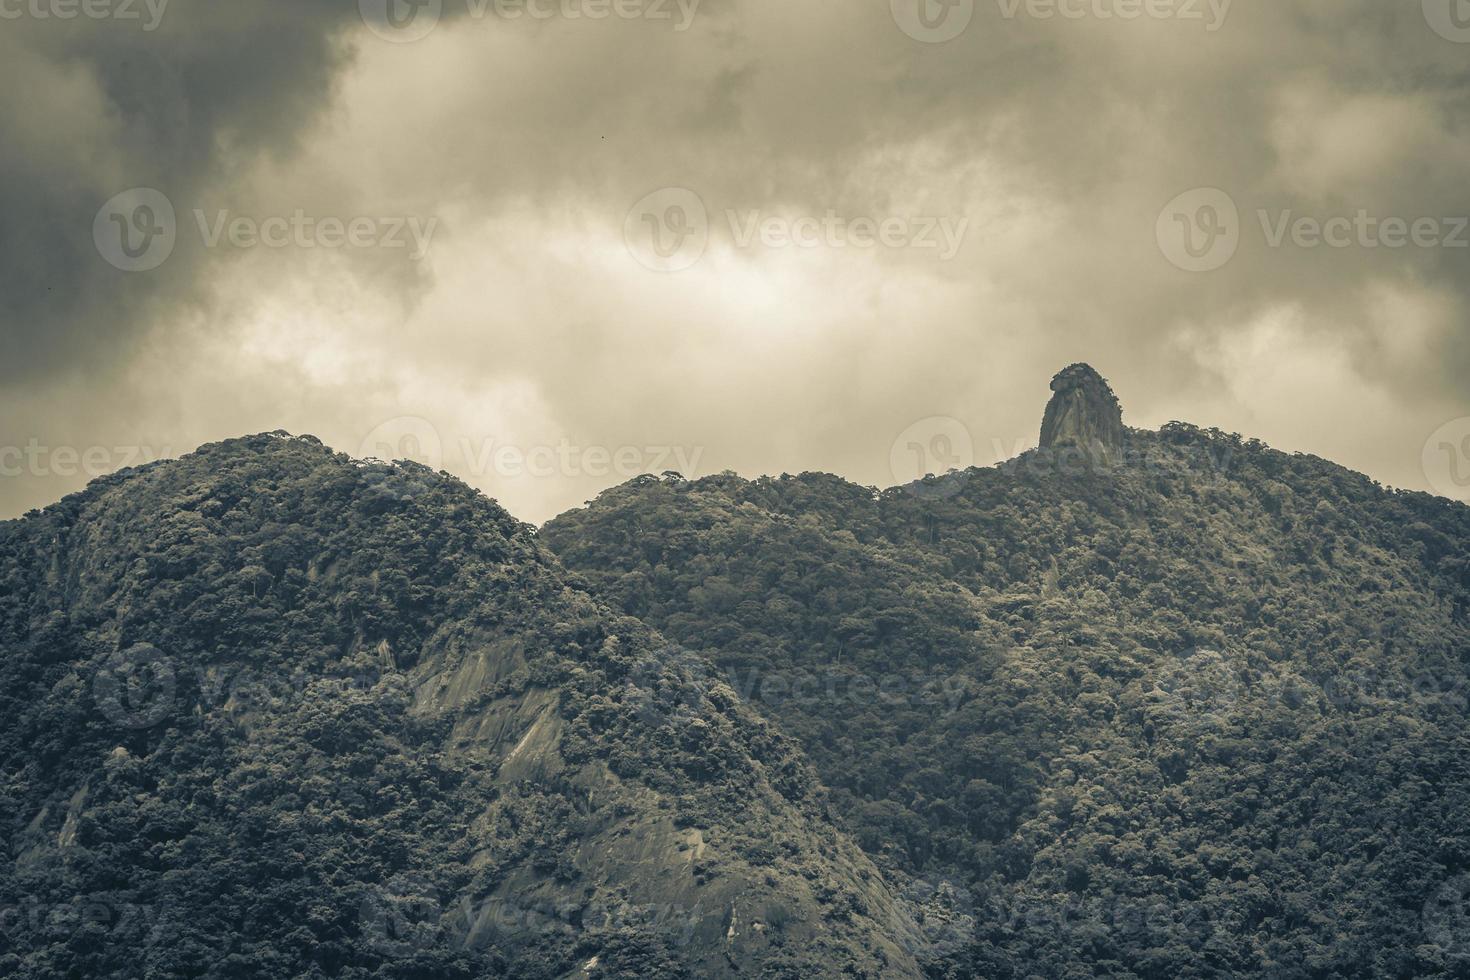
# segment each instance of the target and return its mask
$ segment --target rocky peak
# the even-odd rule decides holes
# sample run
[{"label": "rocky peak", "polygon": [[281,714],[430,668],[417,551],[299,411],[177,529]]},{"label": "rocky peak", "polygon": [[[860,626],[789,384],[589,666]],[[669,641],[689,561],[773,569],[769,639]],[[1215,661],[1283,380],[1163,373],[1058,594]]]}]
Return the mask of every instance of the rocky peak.
[{"label": "rocky peak", "polygon": [[1103,456],[1110,456],[1121,451],[1124,433],[1120,404],[1108,383],[1094,368],[1084,363],[1076,363],[1059,372],[1053,379],[1050,387],[1054,393],[1045,411],[1040,442],[1042,450],[1075,446]]}]

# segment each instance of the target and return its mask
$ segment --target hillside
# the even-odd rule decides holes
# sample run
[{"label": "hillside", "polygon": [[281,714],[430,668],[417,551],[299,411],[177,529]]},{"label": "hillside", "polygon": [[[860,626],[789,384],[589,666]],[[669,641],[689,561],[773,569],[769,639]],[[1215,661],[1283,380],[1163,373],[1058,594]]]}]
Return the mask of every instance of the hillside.
[{"label": "hillside", "polygon": [[708,683],[727,682],[799,740],[832,793],[839,820],[924,911],[933,975],[959,977],[1470,976],[1470,742],[1470,509],[1422,494],[1396,492],[1318,458],[1283,454],[1252,440],[1175,423],[1156,433],[1123,428],[1111,389],[1088,367],[1059,374],[1040,449],[1003,464],[880,492],[826,475],[637,479],[548,524],[539,535],[598,595],[712,662]]},{"label": "hillside", "polygon": [[209,446],[185,458],[111,476],[50,508],[0,525],[0,822],[10,847],[0,877],[0,975],[22,977],[211,977],[476,978],[915,976],[917,933],[866,857],[828,822],[817,785],[796,747],[724,686],[705,684],[657,634],[572,585],[528,528],[463,484],[414,465],[351,461],[308,438],[275,433]]}]

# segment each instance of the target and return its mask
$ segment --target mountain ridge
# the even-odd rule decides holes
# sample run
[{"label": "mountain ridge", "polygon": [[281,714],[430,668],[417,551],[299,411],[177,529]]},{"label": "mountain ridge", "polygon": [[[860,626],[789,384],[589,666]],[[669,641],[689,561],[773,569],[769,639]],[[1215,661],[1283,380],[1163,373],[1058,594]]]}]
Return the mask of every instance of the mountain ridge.
[{"label": "mountain ridge", "polygon": [[[10,974],[125,976],[140,962],[157,975],[217,975],[249,965],[281,975],[470,976],[493,970],[520,977],[623,973],[918,976],[909,949],[922,939],[861,854],[828,826],[813,781],[791,744],[720,687],[695,688],[661,637],[575,589],[525,526],[469,487],[418,466],[352,461],[310,439],[271,434],[231,441],[101,482],[36,516],[0,525],[5,769],[0,819],[12,832],[11,868],[0,880],[7,906],[37,910],[9,934],[0,961]],[[77,903],[109,910],[146,908],[147,916],[118,916],[117,934],[57,925],[64,911]]]},{"label": "mountain ridge", "polygon": [[[1469,950],[1444,923],[1466,913],[1459,877],[1469,845],[1450,814],[1465,800],[1470,634],[1470,509],[1423,493],[1392,490],[1336,464],[1180,422],[1154,432],[1126,428],[1120,452],[1101,457],[1056,445],[1005,462],[880,491],[824,475],[632,481],[547,524],[540,536],[604,598],[704,655],[805,746],[850,830],[894,880],[948,899],[932,911],[975,924],[975,943],[931,964],[932,975],[993,977],[1117,972],[1121,975],[1454,975]],[[1234,856],[1224,864],[1195,864],[1206,846]],[[1396,871],[1368,862],[1370,854],[1395,855]],[[1362,842],[1339,855],[1330,840]]]},{"label": "mountain ridge", "polygon": [[[32,910],[0,958],[18,975],[129,975],[114,955],[121,940],[163,977],[260,964],[346,976],[657,975],[1021,977],[1031,975],[1453,975],[1470,961],[1470,845],[1457,816],[1470,807],[1470,508],[1233,435],[1174,422],[1157,431],[1121,427],[1117,440],[1061,439],[1003,462],[878,491],[828,474],[636,478],[535,529],[459,481],[414,463],[353,460],[309,437],[265,432],[119,473],[0,528],[0,628],[5,644],[0,819],[13,833],[2,901]],[[108,930],[65,928],[77,902],[106,911]]]}]

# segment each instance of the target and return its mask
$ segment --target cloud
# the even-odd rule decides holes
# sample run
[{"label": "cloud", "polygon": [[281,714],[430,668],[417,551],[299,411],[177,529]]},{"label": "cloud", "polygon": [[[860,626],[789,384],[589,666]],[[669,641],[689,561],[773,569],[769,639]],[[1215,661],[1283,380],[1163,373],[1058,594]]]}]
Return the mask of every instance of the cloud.
[{"label": "cloud", "polygon": [[[527,518],[542,520],[622,477],[559,464],[551,476],[510,475],[474,462],[486,440],[514,447],[684,447],[707,472],[826,468],[868,483],[891,484],[890,442],[915,421],[952,415],[971,429],[980,463],[1034,439],[1052,371],[1086,358],[1112,379],[1136,425],[1180,417],[1273,438],[1413,486],[1417,443],[1464,406],[1470,357],[1470,248],[1271,245],[1268,229],[1281,221],[1469,215],[1470,97],[1463,47],[1433,32],[1417,4],[1316,0],[1228,6],[1217,31],[1189,18],[1100,18],[1101,0],[1075,19],[980,1],[966,31],[942,45],[906,36],[885,4],[706,2],[683,31],[675,18],[503,17],[445,0],[446,20],[414,43],[389,43],[361,25],[353,4],[268,4],[227,11],[175,2],[156,38],[93,27],[64,37],[37,23],[5,39],[21,57],[0,70],[49,81],[39,97],[0,99],[14,142],[0,150],[0,174],[18,220],[0,231],[19,359],[7,361],[6,417],[17,435],[86,444],[110,424],[135,441],[183,446],[256,428],[309,430],[348,451],[395,417],[428,418],[442,436],[445,463]],[[423,262],[389,248],[201,247],[193,213],[434,220],[434,238]],[[97,258],[90,231],[99,202],[130,185],[167,187],[181,215],[177,251],[157,273],[121,274]],[[1183,272],[1162,252],[1155,228],[1165,202],[1202,186],[1225,190],[1241,215],[1234,258],[1210,273]],[[706,249],[682,272],[649,270],[625,239],[632,204],[668,186],[693,190],[708,220]],[[807,246],[742,243],[739,227],[750,215],[791,232],[835,216],[846,230]],[[965,224],[952,259],[914,244],[922,219]],[[852,221],[907,221],[896,246],[854,242]],[[53,498],[65,481],[0,484],[11,509]],[[1384,425],[1327,428],[1321,419],[1362,415],[1367,390]],[[35,409],[76,398],[75,412]]]},{"label": "cloud", "polygon": [[149,277],[128,276],[104,261],[93,239],[94,217],[108,199],[132,187],[151,187],[183,203],[252,164],[261,154],[289,154],[305,126],[326,108],[331,84],[350,58],[338,35],[356,14],[351,5],[324,0],[262,0],[246,4],[215,4],[199,0],[174,0],[164,5],[105,5],[100,9],[136,13],[140,19],[37,16],[49,3],[7,4],[0,51],[0,181],[0,294],[5,297],[4,328],[5,357],[0,359],[0,378],[10,384],[37,384],[59,371],[89,369],[130,353],[130,346],[149,323],[168,319],[178,305],[206,301],[202,285],[204,257],[186,242],[171,259],[167,273]]}]

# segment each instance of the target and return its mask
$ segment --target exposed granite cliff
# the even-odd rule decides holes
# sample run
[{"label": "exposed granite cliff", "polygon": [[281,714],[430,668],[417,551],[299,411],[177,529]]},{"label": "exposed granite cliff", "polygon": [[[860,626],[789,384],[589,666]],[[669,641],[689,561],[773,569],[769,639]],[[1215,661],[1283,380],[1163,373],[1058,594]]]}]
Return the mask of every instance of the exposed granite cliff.
[{"label": "exposed granite cliff", "polygon": [[1120,404],[1107,381],[1087,363],[1076,363],[1059,372],[1050,383],[1054,394],[1045,411],[1039,445],[1044,450],[1079,447],[1101,458],[1111,458],[1122,452],[1124,433]]}]

